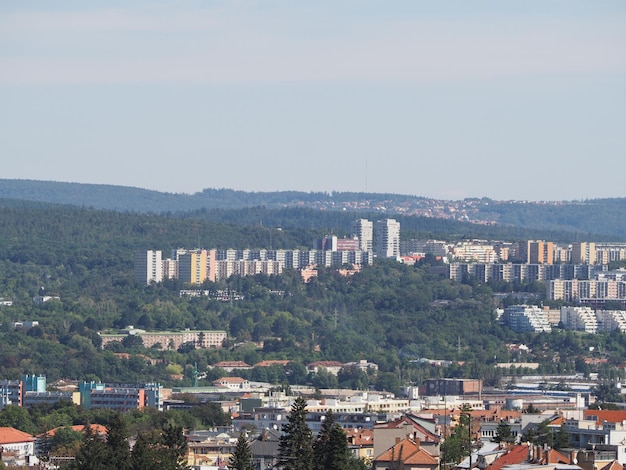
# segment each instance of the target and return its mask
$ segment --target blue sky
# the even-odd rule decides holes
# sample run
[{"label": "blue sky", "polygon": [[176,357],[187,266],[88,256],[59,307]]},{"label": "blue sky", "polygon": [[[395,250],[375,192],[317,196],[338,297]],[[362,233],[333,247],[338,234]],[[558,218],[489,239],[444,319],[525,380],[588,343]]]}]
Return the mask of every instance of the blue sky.
[{"label": "blue sky", "polygon": [[3,2],[0,6],[0,177],[125,185],[171,192],[191,193],[211,187],[261,191],[285,190],[390,192],[448,199],[483,196],[498,199],[559,200],[626,196],[626,2],[620,1],[351,1],[154,1],[59,1]]}]

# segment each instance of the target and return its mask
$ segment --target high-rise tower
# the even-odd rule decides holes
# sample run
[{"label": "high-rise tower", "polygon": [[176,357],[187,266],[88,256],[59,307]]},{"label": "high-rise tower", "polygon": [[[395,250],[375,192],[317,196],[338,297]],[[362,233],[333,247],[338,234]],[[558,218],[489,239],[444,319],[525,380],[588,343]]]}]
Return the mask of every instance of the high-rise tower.
[{"label": "high-rise tower", "polygon": [[358,238],[359,242],[359,249],[362,251],[373,251],[373,223],[366,219],[359,219],[354,222],[353,227],[353,231],[354,235]]},{"label": "high-rise tower", "polygon": [[378,257],[383,258],[395,258],[400,256],[400,223],[393,219],[378,220],[375,225],[374,237],[376,249],[375,252]]},{"label": "high-rise tower", "polygon": [[143,284],[158,283],[163,281],[163,273],[162,252],[159,250],[142,250],[134,252],[134,277],[137,282]]}]

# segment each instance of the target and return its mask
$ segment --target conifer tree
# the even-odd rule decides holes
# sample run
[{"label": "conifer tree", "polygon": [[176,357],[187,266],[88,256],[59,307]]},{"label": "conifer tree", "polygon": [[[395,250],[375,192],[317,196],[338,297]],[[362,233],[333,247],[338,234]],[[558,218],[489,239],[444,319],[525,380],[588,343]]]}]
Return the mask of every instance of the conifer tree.
[{"label": "conifer tree", "polygon": [[323,424],[313,445],[314,457],[313,455],[314,470],[344,470],[349,467],[348,462],[350,457],[345,433],[339,424],[335,422],[334,414],[329,410],[326,414]]},{"label": "conifer tree", "polygon": [[124,470],[129,468],[129,464],[130,450],[128,440],[128,431],[126,423],[121,415],[119,413],[112,416],[107,426],[107,436],[106,441],[109,452],[109,460],[110,468],[114,468],[117,470]]},{"label": "conifer tree", "polygon": [[246,435],[243,431],[239,437],[234,451],[229,460],[228,467],[229,470],[254,470],[254,466],[252,462],[252,456]]},{"label": "conifer tree", "polygon": [[110,468],[107,462],[110,452],[103,438],[87,424],[85,429],[85,433],[82,444],[74,460],[69,467],[72,470],[107,470]]},{"label": "conifer tree", "polygon": [[279,444],[279,465],[285,470],[313,470],[313,461],[312,433],[306,422],[306,400],[299,396],[294,402],[288,417],[288,421],[282,427],[282,434]]}]

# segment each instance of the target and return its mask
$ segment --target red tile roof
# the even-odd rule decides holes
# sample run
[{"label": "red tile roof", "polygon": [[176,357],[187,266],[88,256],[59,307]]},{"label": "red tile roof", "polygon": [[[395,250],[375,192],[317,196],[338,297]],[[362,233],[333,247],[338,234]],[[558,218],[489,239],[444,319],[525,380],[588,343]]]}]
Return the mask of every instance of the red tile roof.
[{"label": "red tile roof", "polygon": [[584,416],[586,420],[595,419],[599,422],[605,421],[613,423],[620,423],[626,420],[626,410],[584,410]]},{"label": "red tile roof", "polygon": [[32,442],[36,439],[33,436],[27,433],[23,432],[11,427],[0,427],[0,444],[10,444],[26,442]]},{"label": "red tile roof", "polygon": [[613,461],[601,468],[600,470],[622,470],[624,469],[623,465],[616,460],[613,460]]},{"label": "red tile roof", "polygon": [[[98,424],[91,424],[90,427],[92,431],[98,434],[103,435],[107,435],[107,429],[105,426]],[[66,428],[69,426],[61,426],[52,429],[48,431],[37,436],[39,438],[45,438],[45,437],[49,438],[55,435],[58,430],[62,428]],[[84,425],[75,425],[70,427],[73,431],[78,432],[85,432],[86,426]]]},{"label": "red tile roof", "polygon": [[284,366],[288,365],[290,361],[288,360],[264,360],[254,364],[254,367],[269,367],[273,365],[279,365]]},{"label": "red tile roof", "polygon": [[509,465],[513,465],[522,463],[528,460],[529,454],[529,450],[528,446],[524,445],[516,445],[512,446],[508,452],[497,459],[494,462],[487,466],[487,470],[501,470],[504,466]]},{"label": "red tile roof", "polygon": [[555,464],[559,463],[564,464],[571,464],[571,459],[566,455],[556,450],[552,449],[548,449],[546,453],[547,453],[547,459],[545,455],[542,464],[546,465],[549,464]]},{"label": "red tile roof", "polygon": [[401,459],[404,464],[420,465],[425,466],[437,466],[438,464],[437,459],[422,448],[421,448],[419,443],[410,439],[404,439],[399,442],[389,449],[374,459],[375,462],[396,462]]}]

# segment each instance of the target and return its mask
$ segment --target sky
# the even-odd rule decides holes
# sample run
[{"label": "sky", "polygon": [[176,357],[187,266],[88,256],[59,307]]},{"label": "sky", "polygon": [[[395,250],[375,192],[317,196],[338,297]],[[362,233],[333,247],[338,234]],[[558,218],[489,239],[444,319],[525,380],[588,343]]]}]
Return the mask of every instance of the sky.
[{"label": "sky", "polygon": [[45,180],[130,186],[174,193],[194,193],[206,188],[229,188],[248,191],[348,191],[405,194],[444,199],[487,197],[498,200],[571,200],[626,196],[626,1],[516,0],[501,1],[389,0],[253,0],[37,1],[0,3],[0,178]]}]

